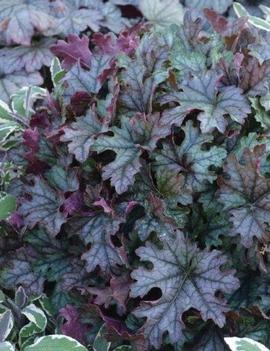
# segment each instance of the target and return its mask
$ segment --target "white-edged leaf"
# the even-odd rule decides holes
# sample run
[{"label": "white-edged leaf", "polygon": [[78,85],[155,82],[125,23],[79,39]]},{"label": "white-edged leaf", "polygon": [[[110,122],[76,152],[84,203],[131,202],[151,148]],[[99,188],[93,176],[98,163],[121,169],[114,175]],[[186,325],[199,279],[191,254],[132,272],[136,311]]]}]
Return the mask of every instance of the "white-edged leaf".
[{"label": "white-edged leaf", "polygon": [[237,16],[240,17],[244,16],[245,17],[249,17],[250,15],[243,5],[238,2],[234,2],[233,4],[233,8]]},{"label": "white-edged leaf", "polygon": [[165,25],[174,23],[177,24],[181,24],[183,19],[184,11],[183,7],[178,0],[139,0],[139,7],[144,16],[151,22],[160,25]]},{"label": "white-edged leaf", "polygon": [[22,313],[26,316],[28,320],[37,326],[40,330],[41,331],[45,330],[47,324],[47,320],[46,316],[42,310],[33,304],[31,304],[29,305],[23,309]]},{"label": "white-edged leaf", "polygon": [[9,342],[0,342],[0,351],[15,351],[14,346]]},{"label": "white-edged leaf", "polygon": [[50,351],[48,350],[57,351],[87,351],[87,348],[80,344],[79,342],[72,338],[64,335],[52,335],[48,336],[45,336],[37,339],[34,344],[28,346],[23,350],[26,351]]},{"label": "white-edged leaf", "polygon": [[8,336],[13,328],[14,322],[13,316],[11,310],[7,310],[2,314],[0,316],[0,340],[1,342],[5,341]]},{"label": "white-edged leaf", "polygon": [[225,341],[228,345],[232,351],[269,351],[269,349],[265,347],[265,346],[258,342],[248,338],[244,338],[232,337],[231,338],[227,337],[226,339],[225,337]]}]

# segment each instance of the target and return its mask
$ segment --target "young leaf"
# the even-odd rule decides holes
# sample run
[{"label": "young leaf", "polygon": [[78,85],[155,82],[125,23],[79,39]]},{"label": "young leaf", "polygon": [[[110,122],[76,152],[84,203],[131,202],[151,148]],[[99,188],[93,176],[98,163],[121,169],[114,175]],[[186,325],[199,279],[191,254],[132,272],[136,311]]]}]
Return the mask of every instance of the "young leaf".
[{"label": "young leaf", "polygon": [[31,195],[31,200],[24,200],[19,207],[19,212],[24,218],[25,223],[29,228],[33,228],[36,224],[43,224],[46,229],[52,236],[56,236],[59,232],[62,225],[65,221],[64,215],[60,212],[60,208],[62,201],[54,190],[49,187],[42,179],[35,178],[34,186],[27,186],[26,191]]},{"label": "young leaf", "polygon": [[34,344],[28,346],[23,350],[26,351],[45,351],[49,350],[58,351],[87,351],[87,349],[77,341],[67,336],[61,335],[51,335],[49,336],[45,336],[37,339]]},{"label": "young leaf", "polygon": [[230,235],[235,235],[240,234],[242,244],[247,247],[251,246],[255,237],[261,242],[269,242],[269,235],[267,229],[270,223],[269,191],[270,187],[270,180],[261,175],[258,167],[260,160],[264,153],[265,145],[255,147],[253,152],[246,148],[243,154],[243,161],[239,162],[234,154],[230,154],[224,167],[225,176],[220,179],[220,187],[219,196],[220,202],[224,204],[224,208],[229,211],[233,225]]},{"label": "young leaf", "polygon": [[67,42],[62,40],[58,40],[56,44],[52,45],[50,48],[53,54],[57,56],[63,60],[62,65],[64,69],[69,69],[77,62],[89,69],[91,63],[91,59],[92,55],[89,49],[89,41],[88,37],[84,36],[81,39],[78,35],[70,34],[68,37]]},{"label": "young leaf", "polygon": [[137,255],[144,261],[152,262],[153,268],[149,270],[141,267],[131,273],[132,278],[137,281],[131,288],[131,296],[135,297],[140,296],[143,298],[152,288],[159,288],[162,292],[162,296],[158,300],[151,302],[143,302],[141,306],[136,310],[135,315],[138,317],[148,317],[144,328],[144,332],[148,337],[151,344],[157,348],[161,345],[163,334],[167,331],[172,342],[176,342],[180,340],[182,336],[183,324],[181,320],[182,314],[190,308],[194,308],[200,311],[203,320],[212,319],[215,323],[221,327],[225,324],[225,314],[227,308],[224,302],[216,296],[216,291],[221,291],[225,293],[230,293],[237,289],[239,285],[238,279],[235,278],[232,271],[220,270],[226,261],[226,257],[216,250],[211,251],[203,250],[199,250],[195,244],[191,244],[184,236],[181,232],[177,232],[175,238],[168,238],[163,241],[163,248],[159,249],[154,245],[148,242],[145,247],[138,248]]}]

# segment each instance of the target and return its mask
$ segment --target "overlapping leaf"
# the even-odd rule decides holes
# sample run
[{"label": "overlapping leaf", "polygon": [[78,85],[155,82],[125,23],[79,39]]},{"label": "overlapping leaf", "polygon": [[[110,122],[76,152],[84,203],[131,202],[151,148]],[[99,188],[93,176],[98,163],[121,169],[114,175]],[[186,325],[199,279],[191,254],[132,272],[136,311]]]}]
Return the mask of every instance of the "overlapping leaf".
[{"label": "overlapping leaf", "polygon": [[247,149],[244,152],[241,164],[233,154],[229,155],[226,165],[224,167],[225,176],[220,181],[220,186],[219,199],[224,205],[225,209],[229,211],[233,225],[233,230],[229,233],[232,235],[240,234],[242,244],[247,247],[251,246],[255,237],[261,242],[269,242],[269,227],[270,219],[269,196],[269,190],[270,184],[269,180],[260,174],[259,167],[260,159],[264,152],[264,145],[255,147],[253,152]]}]

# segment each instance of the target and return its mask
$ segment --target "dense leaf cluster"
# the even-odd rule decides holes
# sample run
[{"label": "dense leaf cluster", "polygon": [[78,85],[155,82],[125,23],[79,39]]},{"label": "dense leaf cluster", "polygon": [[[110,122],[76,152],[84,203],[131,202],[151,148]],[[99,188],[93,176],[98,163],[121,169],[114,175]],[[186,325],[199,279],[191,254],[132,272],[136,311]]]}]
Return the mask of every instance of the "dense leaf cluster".
[{"label": "dense leaf cluster", "polygon": [[[11,96],[14,90],[1,92],[0,119],[1,149],[3,153],[0,188],[5,194],[8,214],[13,205],[12,196],[17,198],[16,210],[0,226],[0,286],[8,293],[20,285],[30,297],[48,294],[49,314],[59,321],[61,331],[85,345],[92,345],[97,336],[112,350],[124,344],[137,351],[160,350],[228,351],[224,336],[251,337],[270,347],[269,311],[270,173],[270,148],[269,139],[270,117],[270,35],[250,25],[247,17],[224,16],[218,13],[230,13],[232,0],[191,0],[182,5],[177,1],[156,0],[99,2],[90,0],[22,1],[8,0],[0,4],[0,18],[5,28],[0,34],[4,43],[22,45],[3,49],[3,70],[18,67],[20,73],[3,71],[4,76],[26,75],[40,77],[38,70],[55,56],[50,67],[51,82],[44,88],[36,87],[43,82],[39,78]],[[139,8],[148,21],[127,20],[130,27],[121,30],[126,23],[117,7],[129,4]],[[38,45],[44,45],[45,55],[41,48],[28,60],[32,46],[25,47],[37,36],[67,36],[66,40],[38,39]],[[183,5],[198,8],[194,11],[185,10]],[[100,32],[79,34],[87,29]]]}]

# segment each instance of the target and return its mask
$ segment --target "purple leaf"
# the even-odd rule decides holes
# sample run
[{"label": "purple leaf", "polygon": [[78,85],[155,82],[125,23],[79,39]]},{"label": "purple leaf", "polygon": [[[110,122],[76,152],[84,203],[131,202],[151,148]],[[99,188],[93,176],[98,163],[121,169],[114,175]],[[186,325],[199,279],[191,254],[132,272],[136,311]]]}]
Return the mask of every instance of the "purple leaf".
[{"label": "purple leaf", "polygon": [[84,35],[81,39],[79,36],[74,34],[70,34],[67,39],[67,42],[63,40],[58,40],[56,44],[52,45],[50,48],[53,54],[57,56],[63,60],[62,65],[64,69],[70,69],[74,64],[78,62],[85,68],[90,68],[92,54],[89,48],[89,41],[88,37]]}]

